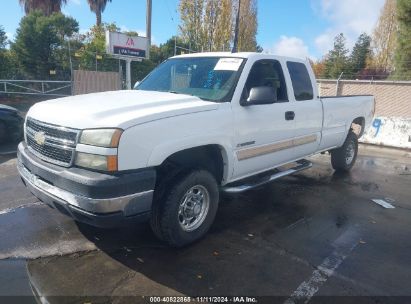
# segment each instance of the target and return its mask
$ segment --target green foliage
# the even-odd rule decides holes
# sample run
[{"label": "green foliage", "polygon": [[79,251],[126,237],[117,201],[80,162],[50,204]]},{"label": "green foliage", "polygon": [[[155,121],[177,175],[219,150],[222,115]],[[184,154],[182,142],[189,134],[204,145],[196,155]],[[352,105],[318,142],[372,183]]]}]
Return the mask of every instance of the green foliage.
[{"label": "green foliage", "polygon": [[6,48],[7,44],[7,36],[4,30],[3,26],[0,26],[0,50],[2,50]]},{"label": "green foliage", "polygon": [[398,22],[397,13],[397,0],[385,0],[385,4],[381,10],[376,26],[374,28],[372,35],[372,45],[373,55],[368,62],[367,67],[370,70],[380,73],[385,76],[394,70],[394,65],[395,51],[397,47]]},{"label": "green foliage", "polygon": [[164,44],[160,44],[158,51],[158,57],[156,57],[156,53],[154,53],[154,58],[152,55],[151,58],[155,63],[160,63],[170,57],[174,56],[174,52],[175,46],[176,44],[176,55],[180,55],[188,52],[187,49],[188,51],[190,45],[186,42],[180,37],[176,36],[172,36],[171,38],[167,40]]},{"label": "green foliage", "polygon": [[104,23],[99,26],[93,26],[89,31],[84,34],[77,35],[72,42],[72,52],[75,69],[96,70],[96,62],[98,71],[118,71],[118,61],[106,53],[106,42],[105,31],[118,31],[120,30],[115,23]]},{"label": "green foliage", "polygon": [[371,45],[371,37],[365,33],[362,33],[358,38],[354,46],[351,54],[349,60],[349,70],[348,74],[353,77],[355,76],[366,67],[367,60],[371,54],[370,43]]},{"label": "green foliage", "polygon": [[179,48],[176,48],[176,55],[179,55],[183,53],[188,53],[184,50],[182,48],[188,49],[189,45],[183,41],[182,37],[173,36],[164,43],[159,46],[152,45],[150,49],[150,60],[144,60],[141,62],[133,62],[131,66],[132,66],[132,82],[140,81],[151,72],[154,68],[167,59],[174,56],[175,45],[181,48]]},{"label": "green foliage", "polygon": [[[181,22],[179,26],[183,39],[196,51],[229,51],[234,39],[233,31],[238,10],[239,0],[180,0],[179,5],[179,10],[181,18]],[[238,51],[258,51],[256,38],[258,22],[257,21],[257,0],[241,0],[240,18],[238,38]]]},{"label": "green foliage", "polygon": [[15,42],[11,44],[11,51],[15,54],[20,70],[24,77],[39,79],[48,79],[50,70],[56,70],[62,78],[67,72],[67,68],[62,65],[61,60],[65,51],[62,47],[65,43],[65,37],[69,36],[78,31],[78,25],[77,21],[60,13],[54,13],[49,16],[45,16],[39,11],[35,11],[22,18],[18,29]]},{"label": "green foliage", "polygon": [[37,10],[41,11],[44,15],[49,16],[53,13],[60,12],[61,12],[61,7],[67,3],[67,0],[19,0],[20,5],[22,6],[26,14],[28,14],[36,10]]},{"label": "green foliage", "polygon": [[258,25],[257,16],[257,0],[242,0],[241,3],[239,31],[238,42],[238,51],[245,52],[254,52],[258,51],[258,47],[256,39]]},{"label": "green foliage", "polygon": [[346,40],[342,32],[334,38],[334,48],[328,52],[325,58],[325,62],[324,75],[325,78],[338,78],[342,72],[346,72],[348,65],[348,50],[345,45],[346,44]]},{"label": "green foliage", "polygon": [[7,36],[2,26],[0,26],[0,79],[9,78],[10,76],[12,61],[11,54],[10,56],[10,51],[6,49],[8,42]]},{"label": "green foliage", "polygon": [[411,1],[407,0],[397,0],[397,6],[398,20],[399,26],[397,42],[397,46],[395,54],[395,73],[398,78],[406,80],[411,80]]}]

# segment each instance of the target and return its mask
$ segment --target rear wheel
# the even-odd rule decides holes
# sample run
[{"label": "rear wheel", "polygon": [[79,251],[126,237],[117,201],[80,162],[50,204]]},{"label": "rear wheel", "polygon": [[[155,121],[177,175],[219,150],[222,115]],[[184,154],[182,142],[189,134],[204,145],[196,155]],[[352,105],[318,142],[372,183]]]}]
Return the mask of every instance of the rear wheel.
[{"label": "rear wheel", "polygon": [[344,143],[342,147],[335,149],[331,151],[331,161],[333,168],[337,171],[347,172],[352,168],[355,163],[357,157],[358,149],[358,139],[356,134],[351,130],[350,130]]},{"label": "rear wheel", "polygon": [[180,247],[191,243],[201,238],[206,234],[214,220],[218,208],[219,194],[217,182],[212,174],[204,170],[196,170],[183,174],[176,178],[174,183],[169,186],[160,199],[153,208],[151,223],[154,233],[161,239],[170,245],[176,247]]}]

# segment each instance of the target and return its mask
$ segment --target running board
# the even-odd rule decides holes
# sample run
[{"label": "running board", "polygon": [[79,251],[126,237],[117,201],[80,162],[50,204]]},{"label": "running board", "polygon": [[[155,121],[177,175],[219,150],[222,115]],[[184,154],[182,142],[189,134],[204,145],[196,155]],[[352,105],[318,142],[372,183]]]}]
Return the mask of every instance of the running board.
[{"label": "running board", "polygon": [[275,170],[265,174],[259,178],[255,179],[256,178],[246,178],[241,185],[241,182],[234,182],[231,186],[227,185],[221,189],[227,193],[240,193],[264,185],[273,181],[277,179],[312,167],[312,163],[307,160],[301,160],[296,162],[298,164],[294,167],[290,168],[284,170],[276,169]]}]

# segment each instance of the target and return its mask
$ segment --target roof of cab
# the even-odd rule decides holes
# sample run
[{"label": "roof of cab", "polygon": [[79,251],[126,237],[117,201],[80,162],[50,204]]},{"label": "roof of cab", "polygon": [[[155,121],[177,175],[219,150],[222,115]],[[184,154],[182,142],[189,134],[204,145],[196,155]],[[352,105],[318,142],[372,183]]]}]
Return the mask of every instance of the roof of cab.
[{"label": "roof of cab", "polygon": [[276,55],[274,54],[270,54],[251,52],[240,52],[236,53],[226,52],[204,52],[200,53],[195,53],[179,55],[172,57],[173,58],[180,58],[201,57],[226,57],[239,58],[243,58],[247,59],[256,57],[269,58],[278,58],[276,59],[282,58],[282,59],[295,61],[302,62],[306,62],[306,59],[302,58],[296,58]]}]

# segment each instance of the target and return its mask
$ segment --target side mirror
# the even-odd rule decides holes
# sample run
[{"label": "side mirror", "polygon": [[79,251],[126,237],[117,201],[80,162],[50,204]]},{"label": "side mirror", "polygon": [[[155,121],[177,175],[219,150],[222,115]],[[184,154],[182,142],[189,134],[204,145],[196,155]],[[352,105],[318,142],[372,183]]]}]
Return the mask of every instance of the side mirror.
[{"label": "side mirror", "polygon": [[133,89],[136,89],[140,83],[140,81],[138,81],[134,84]]},{"label": "side mirror", "polygon": [[249,96],[247,100],[242,102],[241,105],[246,106],[250,105],[271,104],[276,102],[277,100],[277,94],[276,90],[272,87],[266,86],[258,86],[260,87],[255,87],[251,88]]}]

